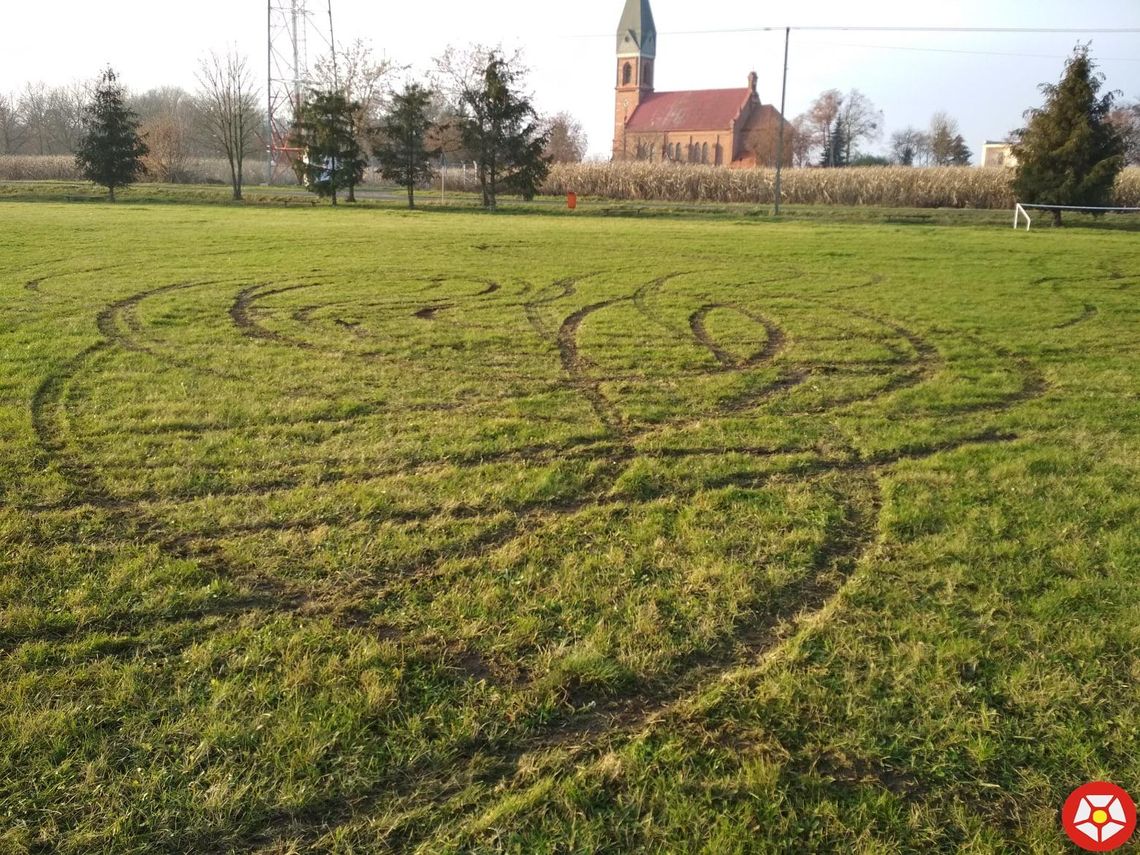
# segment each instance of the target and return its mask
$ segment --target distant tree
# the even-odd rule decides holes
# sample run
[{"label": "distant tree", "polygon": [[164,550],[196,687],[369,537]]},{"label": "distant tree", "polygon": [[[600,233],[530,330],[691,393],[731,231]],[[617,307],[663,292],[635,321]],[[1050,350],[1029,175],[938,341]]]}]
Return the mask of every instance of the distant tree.
[{"label": "distant tree", "polygon": [[353,116],[360,106],[346,99],[342,93],[331,91],[313,91],[299,109],[289,142],[302,152],[293,165],[298,177],[307,188],[322,198],[330,198],[334,206],[338,204],[338,193],[341,189],[352,188],[362,180],[367,163],[355,132]]},{"label": "distant tree", "polygon": [[28,82],[20,96],[18,106],[19,120],[24,130],[26,153],[42,155],[51,154],[49,95],[47,87],[41,82],[34,83]]},{"label": "distant tree", "polygon": [[[780,149],[780,120],[775,120],[763,124],[748,134],[745,143],[746,150],[752,153],[758,166],[773,168],[777,165]],[[790,122],[784,122],[783,159],[785,167],[793,165],[795,148],[797,143],[795,126]]]},{"label": "distant tree", "polygon": [[14,154],[18,152],[23,142],[23,128],[21,124],[16,99],[11,96],[0,94],[0,154]]},{"label": "distant tree", "polygon": [[961,134],[957,134],[952,141],[951,152],[950,165],[957,166],[969,166],[973,158],[973,153],[966,143],[965,139]]},{"label": "distant tree", "polygon": [[808,118],[802,114],[792,121],[790,126],[792,143],[791,150],[792,164],[797,167],[804,167],[810,165],[810,155],[813,143]]},{"label": "distant tree", "polygon": [[321,57],[313,66],[313,81],[316,88],[322,91],[339,91],[350,101],[358,105],[356,119],[357,127],[367,130],[378,126],[382,122],[389,93],[389,82],[393,74],[403,69],[386,57],[376,57],[373,48],[367,41],[358,38],[346,46],[338,49],[335,59],[335,68],[332,56]]},{"label": "distant tree", "polygon": [[104,71],[94,92],[92,101],[86,108],[82,135],[77,146],[76,165],[86,179],[106,187],[111,201],[115,201],[115,189],[133,184],[143,171],[143,160],[149,149],[138,134],[139,122],[137,116],[126,107],[124,90],[118,83],[114,71],[109,68]]},{"label": "distant tree", "polygon": [[1125,148],[1125,160],[1127,165],[1140,165],[1140,101],[1114,110],[1108,115],[1108,121],[1114,126],[1124,142]]},{"label": "distant tree", "polygon": [[969,165],[973,155],[960,132],[957,120],[943,112],[938,112],[932,117],[929,135],[930,159],[933,164],[939,166],[962,166]]},{"label": "distant tree", "polygon": [[143,162],[145,170],[153,180],[163,183],[175,183],[185,180],[187,176],[188,144],[188,128],[176,113],[156,116],[142,123],[140,127],[140,134],[147,144],[149,151]]},{"label": "distant tree", "polygon": [[145,123],[154,118],[173,114],[184,117],[189,121],[192,112],[193,100],[191,94],[181,87],[173,86],[164,86],[151,89],[139,94],[133,94],[129,97],[128,105],[138,116],[141,122]]},{"label": "distant tree", "polygon": [[146,171],[150,177],[159,182],[177,182],[187,179],[187,162],[192,152],[192,97],[181,87],[160,87],[129,96],[128,106],[139,117],[140,133],[150,150],[144,161]]},{"label": "distant tree", "polygon": [[849,148],[844,127],[841,120],[837,117],[833,126],[827,136],[827,145],[822,152],[819,163],[820,167],[831,168],[843,167],[848,164],[847,155]]},{"label": "distant tree", "polygon": [[[1125,143],[1108,118],[1113,109],[1115,95],[1112,91],[1098,97],[1104,78],[1099,74],[1086,46],[1079,46],[1067,61],[1059,84],[1044,84],[1040,87],[1046,98],[1043,107],[1027,111],[1028,127],[1018,133],[1019,141],[1013,148],[1018,163],[1014,186],[1022,202],[1045,205],[1070,206],[1103,206],[1109,204],[1116,177],[1124,165]],[[1055,226],[1062,224],[1060,207],[1052,209]]]},{"label": "distant tree", "polygon": [[56,153],[74,153],[83,132],[85,109],[91,98],[91,91],[89,86],[83,83],[74,83],[70,85],[52,88],[47,92],[46,119],[50,150]]},{"label": "distant tree", "polygon": [[[314,85],[319,91],[338,92],[355,107],[350,118],[353,132],[362,151],[367,151],[372,146],[372,135],[383,120],[391,75],[400,68],[386,57],[376,57],[372,47],[367,41],[358,38],[345,47],[338,49],[335,56],[325,55],[314,64],[313,73]],[[349,203],[355,201],[355,182],[347,186]]]},{"label": "distant tree", "polygon": [[883,114],[859,89],[853,89],[841,100],[837,121],[842,130],[844,143],[844,160],[849,163],[857,152],[860,142],[876,140],[880,135],[883,122]]},{"label": "distant tree", "polygon": [[548,139],[544,153],[550,162],[559,163],[577,163],[583,160],[587,151],[587,138],[580,122],[567,112],[561,112],[542,120],[541,129]]},{"label": "distant tree", "polygon": [[506,58],[497,50],[476,46],[465,53],[449,48],[435,63],[456,97],[465,146],[475,161],[484,207],[494,211],[500,187],[505,187],[525,198],[533,198],[550,167],[543,152],[547,142],[530,99],[521,90],[524,74],[519,54]]},{"label": "distant tree", "polygon": [[819,149],[822,153],[820,159],[821,165],[834,166],[833,155],[837,151],[832,138],[835,128],[839,126],[839,118],[843,103],[843,95],[839,90],[831,89],[823,92],[812,103],[805,115],[805,124],[813,149]]},{"label": "distant tree", "polygon": [[382,176],[406,188],[409,208],[414,208],[414,191],[417,184],[431,180],[433,172],[430,159],[435,152],[429,147],[428,138],[432,123],[428,115],[432,100],[432,93],[420,84],[408,83],[401,92],[392,96],[389,110],[381,125],[375,144],[374,153],[379,163]]},{"label": "distant tree", "polygon": [[851,167],[883,167],[891,165],[891,160],[885,156],[864,154],[856,157],[848,161],[847,165]]},{"label": "distant tree", "polygon": [[890,150],[892,159],[896,164],[904,166],[914,166],[920,157],[920,151],[924,144],[924,134],[911,126],[894,133],[891,138]]},{"label": "distant tree", "polygon": [[241,201],[244,178],[244,158],[255,151],[262,117],[256,104],[257,92],[246,58],[231,51],[223,57],[214,52],[200,61],[198,74],[199,92],[196,101],[196,113],[199,132],[210,149],[226,159],[230,168],[232,196],[235,201]]}]

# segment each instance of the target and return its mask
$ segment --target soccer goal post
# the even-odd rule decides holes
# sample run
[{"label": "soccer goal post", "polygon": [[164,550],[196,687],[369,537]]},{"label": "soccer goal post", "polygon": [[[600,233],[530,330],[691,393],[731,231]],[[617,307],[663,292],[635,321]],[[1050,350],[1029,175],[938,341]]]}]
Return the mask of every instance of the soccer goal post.
[{"label": "soccer goal post", "polygon": [[1027,210],[1054,210],[1101,213],[1135,213],[1140,212],[1140,207],[1108,207],[1086,206],[1073,206],[1038,204],[1029,204],[1017,203],[1015,208],[1013,226],[1015,230],[1019,230],[1021,218],[1025,218],[1026,231],[1031,230],[1032,220]]}]

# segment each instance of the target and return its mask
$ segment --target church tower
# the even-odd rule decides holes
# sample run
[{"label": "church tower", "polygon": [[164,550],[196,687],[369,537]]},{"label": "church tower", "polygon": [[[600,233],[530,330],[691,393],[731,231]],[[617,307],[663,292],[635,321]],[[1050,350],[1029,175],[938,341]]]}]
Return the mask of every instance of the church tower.
[{"label": "church tower", "polygon": [[649,0],[626,0],[617,35],[617,62],[615,124],[613,155],[615,161],[634,157],[634,153],[626,150],[625,127],[629,118],[645,98],[653,92],[653,76],[657,35]]}]

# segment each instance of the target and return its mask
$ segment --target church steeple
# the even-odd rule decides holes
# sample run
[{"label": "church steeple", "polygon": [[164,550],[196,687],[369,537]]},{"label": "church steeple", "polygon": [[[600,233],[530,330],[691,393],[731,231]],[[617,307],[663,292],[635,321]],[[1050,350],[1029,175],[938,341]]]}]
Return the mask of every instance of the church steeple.
[{"label": "church steeple", "polygon": [[617,52],[619,56],[628,55],[636,55],[650,59],[655,58],[656,42],[657,35],[649,0],[627,0],[618,29],[617,40]]},{"label": "church steeple", "polygon": [[653,77],[657,35],[649,0],[626,0],[617,34],[617,73],[614,146],[613,151],[615,159],[626,159],[632,155],[626,151],[625,129],[626,124],[637,108],[653,91]]}]

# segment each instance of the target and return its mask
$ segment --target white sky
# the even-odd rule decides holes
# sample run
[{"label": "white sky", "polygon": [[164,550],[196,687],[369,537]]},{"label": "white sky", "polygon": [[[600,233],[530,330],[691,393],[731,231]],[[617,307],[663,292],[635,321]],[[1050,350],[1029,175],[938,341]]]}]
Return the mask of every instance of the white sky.
[{"label": "white sky", "polygon": [[[986,138],[999,138],[1020,124],[1023,110],[1040,102],[1037,83],[1056,80],[1078,34],[1037,35],[793,32],[787,108],[789,119],[802,112],[821,90],[859,88],[884,111],[887,132],[909,125],[925,127],[932,112],[943,108],[956,117],[976,155]],[[426,3],[383,3],[372,0],[333,0],[337,40],[341,45],[359,36],[395,60],[422,71],[446,45],[479,42],[524,48],[538,107],[545,111],[569,110],[584,124],[593,154],[608,155],[612,134],[615,35],[624,0],[578,0],[572,3],[497,0],[493,3],[447,0]],[[1123,28],[1140,28],[1140,0],[933,0],[929,2],[813,0],[798,4],[727,0],[709,4],[682,0],[652,0],[659,35],[656,80],[658,90],[742,86],[753,67],[759,74],[761,99],[779,105],[783,32],[684,34],[688,31],[818,25]],[[56,84],[92,77],[109,62],[133,91],[169,84],[193,88],[197,60],[206,50],[236,45],[259,71],[266,64],[266,0],[195,0],[190,4],[136,0],[3,0],[4,49],[0,53],[0,92],[16,92],[30,79]],[[1122,90],[1128,99],[1140,98],[1140,34],[1089,35],[1109,87]],[[308,0],[311,9],[324,13],[326,0]]]}]

